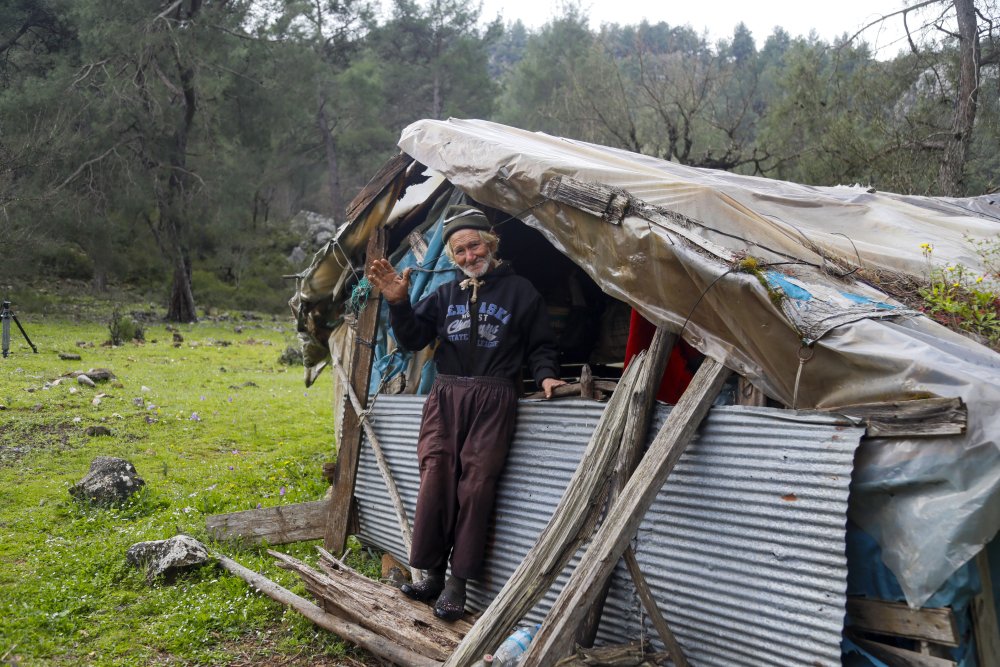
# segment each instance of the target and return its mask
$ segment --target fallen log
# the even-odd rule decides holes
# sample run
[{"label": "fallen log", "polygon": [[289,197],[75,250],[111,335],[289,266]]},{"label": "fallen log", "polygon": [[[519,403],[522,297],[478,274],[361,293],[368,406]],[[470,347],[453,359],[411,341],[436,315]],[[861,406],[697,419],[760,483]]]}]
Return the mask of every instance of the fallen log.
[{"label": "fallen log", "polygon": [[364,628],[327,612],[315,604],[291,592],[263,576],[222,555],[214,554],[223,568],[229,572],[241,578],[258,591],[279,602],[294,609],[317,625],[393,664],[411,667],[438,667],[440,663],[424,656]]},{"label": "fallen log", "polygon": [[320,550],[323,571],[319,571],[292,557],[275,551],[268,552],[278,560],[278,567],[298,573],[309,592],[317,599],[324,610],[404,646],[421,655],[434,660],[444,660],[448,657],[471,627],[471,623],[466,620],[448,623],[436,618],[430,606],[410,599],[397,589],[370,579],[352,570],[327,552]]}]

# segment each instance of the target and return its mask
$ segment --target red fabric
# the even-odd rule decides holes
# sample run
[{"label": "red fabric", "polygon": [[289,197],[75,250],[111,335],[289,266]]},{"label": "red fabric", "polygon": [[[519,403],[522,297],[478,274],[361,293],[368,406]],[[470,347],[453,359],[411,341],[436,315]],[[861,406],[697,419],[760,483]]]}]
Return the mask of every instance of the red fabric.
[{"label": "red fabric", "polygon": [[[673,347],[656,396],[657,400],[674,404],[684,392],[692,379],[695,371],[703,356],[694,348],[681,339]],[[637,311],[632,309],[624,363],[626,368],[634,356],[649,347],[656,329],[654,325],[647,320]]]}]

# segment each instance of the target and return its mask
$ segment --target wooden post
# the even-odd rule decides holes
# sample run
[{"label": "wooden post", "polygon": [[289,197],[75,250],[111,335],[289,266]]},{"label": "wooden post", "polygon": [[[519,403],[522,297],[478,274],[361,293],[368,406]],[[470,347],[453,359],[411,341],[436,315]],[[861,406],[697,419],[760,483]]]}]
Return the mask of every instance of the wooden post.
[{"label": "wooden post", "polygon": [[[361,442],[361,425],[357,414],[351,410],[345,410],[342,418],[341,441],[338,446],[332,498],[329,503],[324,544],[327,550],[337,553],[342,552],[346,543],[351,502],[354,492]],[[374,342],[382,294],[373,287],[366,306],[357,321],[352,358],[350,385],[354,390],[363,411],[367,406],[369,383],[374,353]],[[366,255],[366,262],[373,258],[385,256],[387,235],[383,227],[379,224],[369,238]]]},{"label": "wooden post", "polygon": [[446,663],[450,667],[466,667],[478,663],[484,654],[496,648],[511,629],[544,594],[577,549],[585,526],[596,519],[601,510],[603,495],[625,426],[626,411],[639,387],[643,385],[647,356],[645,352],[636,356],[625,372],[590,440],[588,446],[551,519],[528,554]]},{"label": "wooden post", "polygon": [[736,404],[741,406],[764,407],[768,404],[765,394],[751,383],[747,378],[740,376],[738,384]]},{"label": "wooden post", "polygon": [[709,409],[729,373],[723,365],[710,358],[706,358],[687,389],[671,413],[623,491],[619,502],[612,507],[566,586],[550,611],[548,619],[531,644],[521,663],[523,667],[540,667],[553,664],[571,652],[575,629],[601,590],[593,582],[603,582],[610,574],[638,527],[647,511]]},{"label": "wooden post", "polygon": [[[677,336],[658,326],[648,349],[647,363],[649,370],[644,383],[637,393],[636,399],[630,406],[630,410],[618,456],[615,473],[608,499],[608,508],[614,504],[641,458],[655,404],[656,392]],[[577,631],[576,643],[584,647],[591,647],[598,630],[610,584],[610,578],[602,583],[602,591]]]}]

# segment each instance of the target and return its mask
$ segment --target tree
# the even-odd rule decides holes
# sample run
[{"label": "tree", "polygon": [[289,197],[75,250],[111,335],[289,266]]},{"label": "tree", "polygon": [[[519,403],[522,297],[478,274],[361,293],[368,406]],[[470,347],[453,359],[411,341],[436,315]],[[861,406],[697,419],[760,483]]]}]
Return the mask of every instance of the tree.
[{"label": "tree", "polygon": [[[968,192],[966,168],[972,157],[969,152],[975,145],[976,125],[983,72],[1000,64],[1000,51],[996,47],[1000,34],[1000,15],[997,4],[988,0],[925,0],[882,17],[862,29],[855,37],[862,35],[867,28],[898,17],[903,21],[912,57],[910,74],[913,86],[922,86],[937,103],[936,114],[928,111],[930,99],[916,100],[924,106],[921,125],[914,127],[913,143],[923,151],[935,155],[937,162],[936,190],[938,194],[957,196]],[[929,73],[934,85],[928,87],[921,82]],[[984,53],[982,43],[988,44],[988,50]]]},{"label": "tree", "polygon": [[479,10],[460,0],[430,0],[424,7],[411,0],[394,0],[392,17],[372,35],[372,46],[380,64],[387,102],[385,122],[391,127],[400,130],[407,124],[420,118],[473,117],[485,118],[492,114],[497,88],[489,73],[489,46],[502,32],[501,24],[495,21],[484,29],[479,26]]}]

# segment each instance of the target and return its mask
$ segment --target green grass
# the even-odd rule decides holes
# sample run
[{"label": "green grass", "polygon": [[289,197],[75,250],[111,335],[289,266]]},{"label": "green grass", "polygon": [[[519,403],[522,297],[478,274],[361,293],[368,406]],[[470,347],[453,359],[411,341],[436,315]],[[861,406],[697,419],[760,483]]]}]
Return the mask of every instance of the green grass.
[{"label": "green grass", "polygon": [[[300,368],[281,365],[277,359],[294,338],[293,325],[285,319],[233,320],[179,325],[180,344],[161,322],[145,326],[146,343],[104,347],[110,333],[103,321],[17,313],[40,353],[34,355],[14,328],[10,358],[0,359],[0,578],[0,664],[23,665],[250,664],[363,664],[366,658],[290,610],[251,590],[244,582],[213,565],[152,585],[123,558],[131,544],[186,533],[302,595],[303,588],[295,575],[276,568],[262,547],[211,543],[204,528],[206,515],[320,499],[326,490],[321,464],[334,456],[332,405],[328,375],[306,390]],[[98,455],[120,456],[132,462],[147,485],[125,506],[106,510],[79,504],[68,493]],[[72,380],[50,385],[66,373],[94,367],[112,369],[118,380],[87,389]],[[281,549],[307,561],[314,560],[314,545],[301,543]],[[354,545],[353,564],[371,568],[371,557]],[[88,437],[84,429],[97,424],[110,428],[112,436]],[[79,353],[81,361],[60,361],[59,352]]]}]

